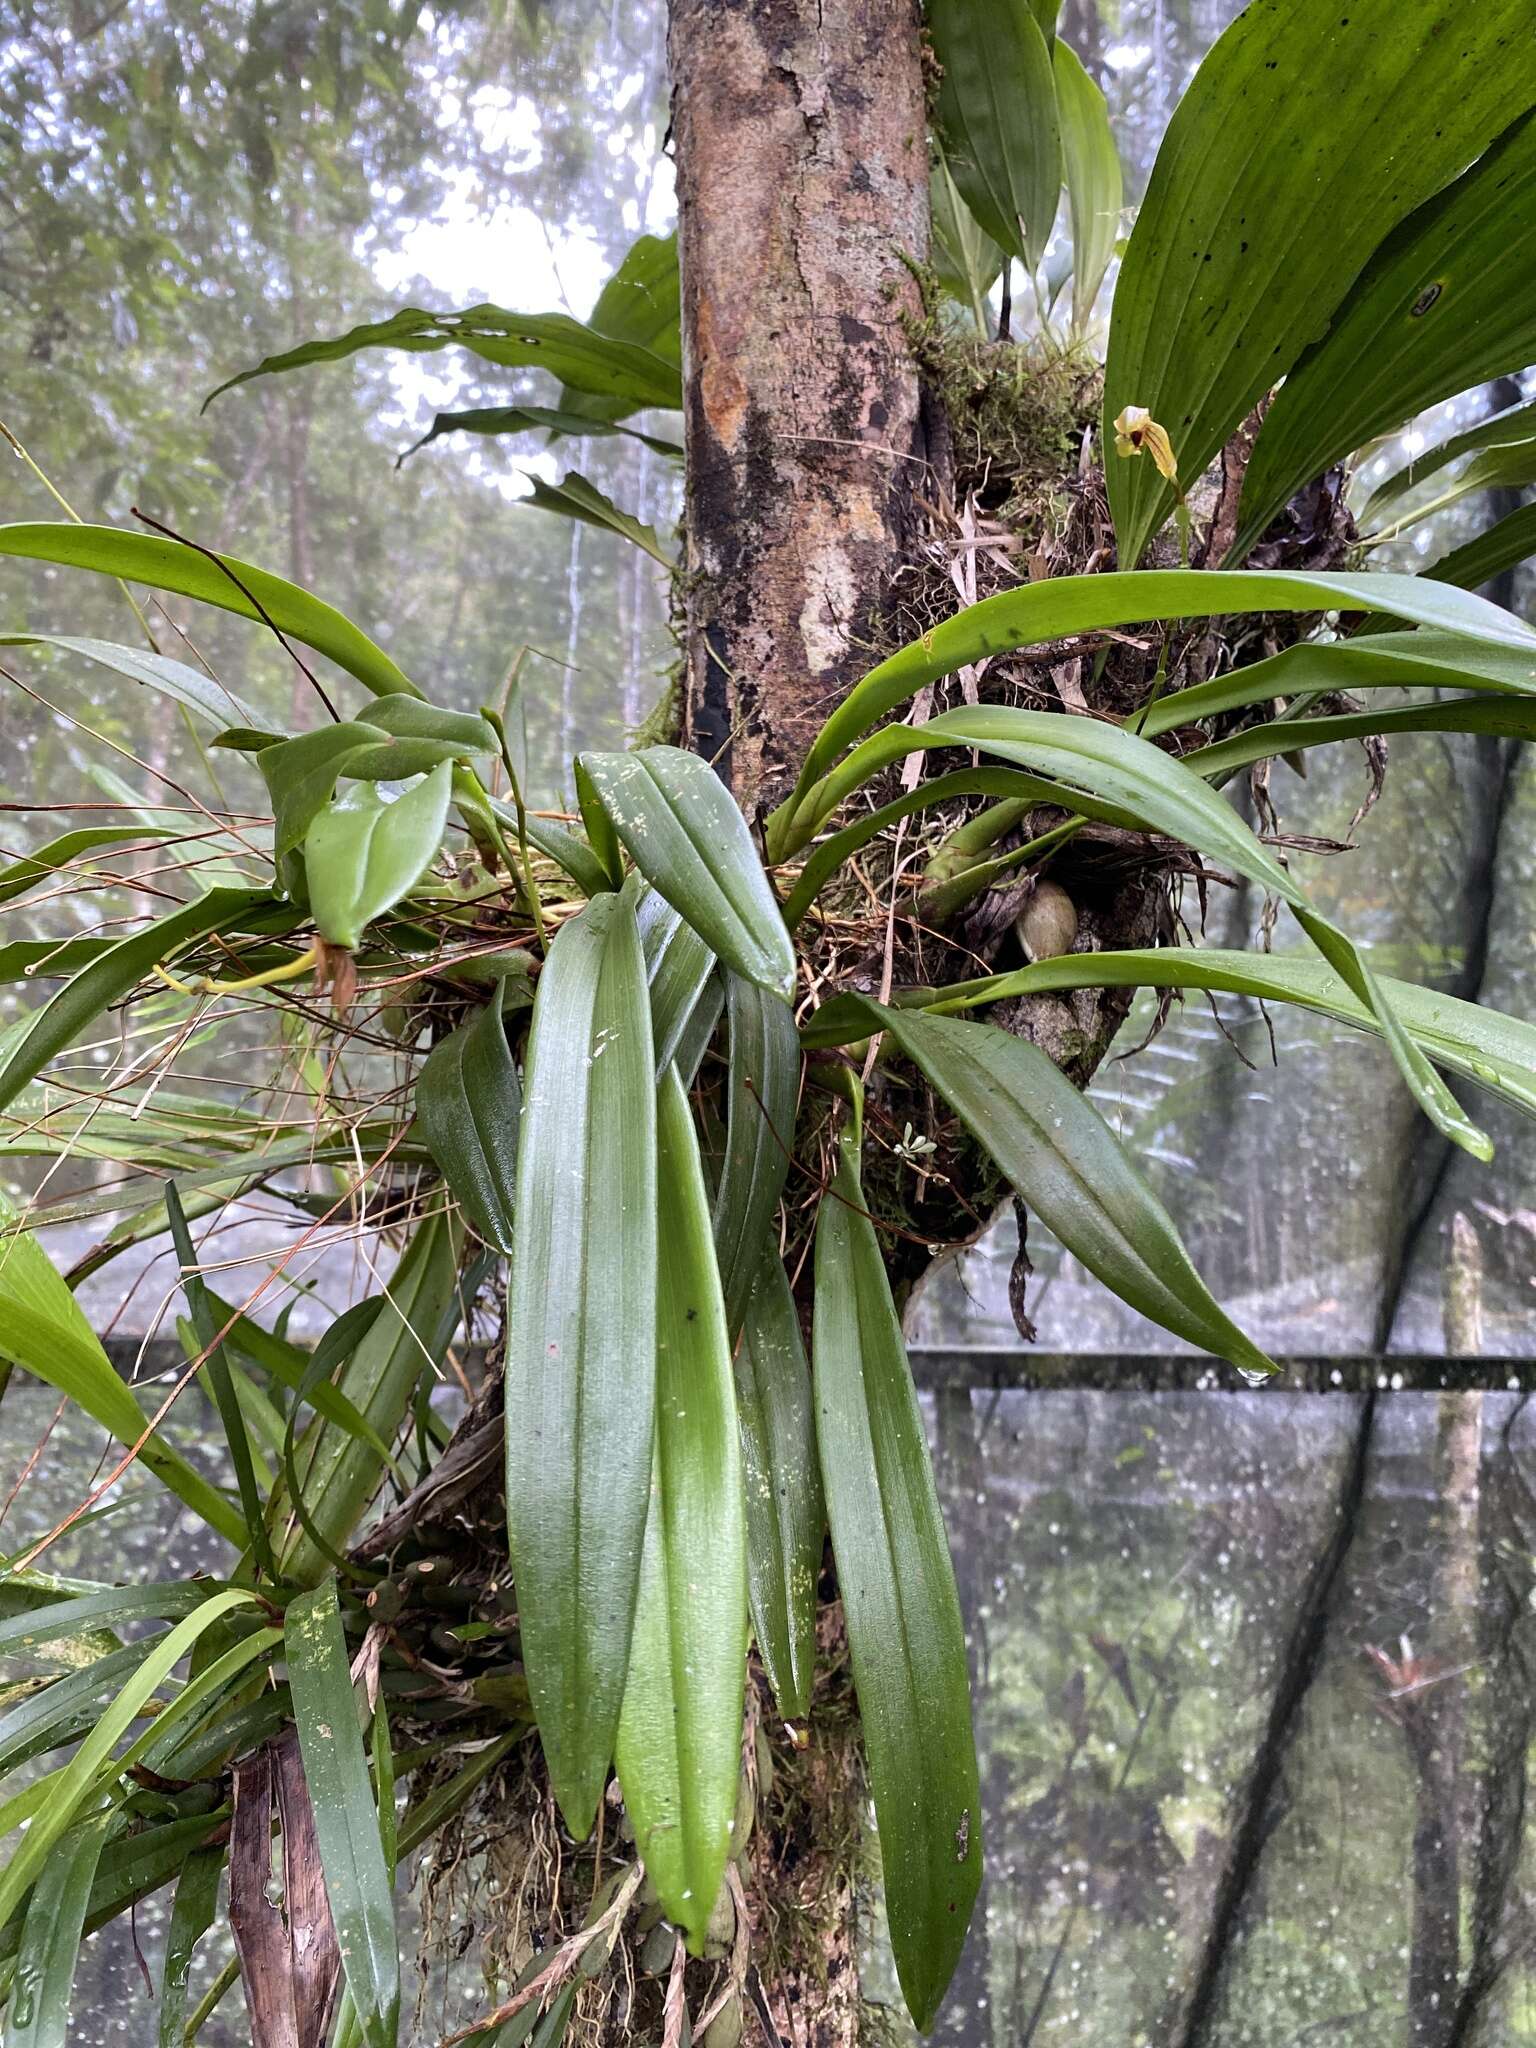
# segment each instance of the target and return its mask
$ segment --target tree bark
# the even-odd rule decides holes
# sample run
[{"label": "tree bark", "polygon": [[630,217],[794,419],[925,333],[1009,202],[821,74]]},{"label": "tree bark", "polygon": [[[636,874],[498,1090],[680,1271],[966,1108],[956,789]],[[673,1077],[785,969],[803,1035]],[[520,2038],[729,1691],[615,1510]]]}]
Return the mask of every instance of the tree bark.
[{"label": "tree bark", "polygon": [[912,265],[927,256],[928,214],[924,89],[917,0],[671,0],[670,37],[682,279],[687,466],[686,740],[717,764],[750,816],[782,796],[819,724],[864,668],[887,577],[900,558],[925,451],[919,380],[904,321],[922,310]]}]

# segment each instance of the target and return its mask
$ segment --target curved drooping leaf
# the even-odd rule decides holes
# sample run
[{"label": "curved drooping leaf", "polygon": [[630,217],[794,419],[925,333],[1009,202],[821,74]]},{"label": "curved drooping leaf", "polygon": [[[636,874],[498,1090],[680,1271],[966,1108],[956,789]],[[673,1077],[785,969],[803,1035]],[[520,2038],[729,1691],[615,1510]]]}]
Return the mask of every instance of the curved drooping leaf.
[{"label": "curved drooping leaf", "polygon": [[1063,162],[1072,229],[1073,261],[1073,329],[1080,333],[1087,325],[1119,237],[1124,196],[1121,166],[1103,92],[1089,76],[1077,54],[1064,39],[1053,40],[1052,57]]},{"label": "curved drooping leaf", "polygon": [[[693,1022],[715,970],[715,957],[703,940],[659,892],[648,888],[639,897],[636,911],[650,991],[653,1045],[658,1080],[682,1054]],[[694,1069],[684,1068],[685,1086]]]},{"label": "curved drooping leaf", "polygon": [[[1530,28],[1526,0],[1495,0],[1449,15],[1438,0],[1253,0],[1207,54],[1169,124],[1119,273],[1105,371],[1104,445],[1112,446],[1111,424],[1125,406],[1145,406],[1169,433],[1186,490],[1193,484],[1262,394],[1288,372],[1353,289],[1362,269],[1397,224],[1462,172],[1530,103],[1529,72],[1520,55]],[[1172,491],[1150,461],[1109,456],[1105,465],[1121,564],[1133,568],[1173,505]]]},{"label": "curved drooping leaf", "polygon": [[1149,739],[1222,713],[1282,698],[1386,688],[1428,687],[1524,697],[1536,695],[1536,652],[1472,642],[1460,636],[1423,629],[1324,642],[1302,642],[1254,664],[1165,695],[1135,720],[1135,731]]},{"label": "curved drooping leaf", "polygon": [[54,1848],[75,1817],[99,1771],[144,1706],[211,1625],[236,1608],[252,1604],[252,1595],[232,1588],[213,1595],[151,1647],[106,1710],[97,1717],[69,1763],[50,1776],[47,1796],[30,1820],[29,1828],[0,1874],[0,1924],[4,1923],[40,1874]]},{"label": "curved drooping leaf", "polygon": [[642,874],[680,913],[725,964],[785,999],[794,991],[797,972],[793,944],[741,813],[712,769],[700,757],[672,746],[653,746],[634,753],[584,753],[578,759],[617,834]]},{"label": "curved drooping leaf", "polygon": [[332,797],[341,778],[370,783],[404,781],[462,760],[468,750],[455,739],[387,734],[359,720],[334,723],[261,748],[256,758],[272,799],[274,811],[274,855],[278,860],[301,845],[307,832]]},{"label": "curved drooping leaf", "polygon": [[536,406],[498,406],[436,413],[428,432],[401,453],[395,462],[398,469],[409,456],[444,436],[461,432],[493,437],[540,431],[563,435],[596,437],[623,436],[637,440],[659,455],[672,460],[681,460],[683,452],[680,444],[609,421],[586,418],[578,411]]},{"label": "curved drooping leaf", "polygon": [[1467,497],[1489,490],[1521,489],[1536,481],[1536,429],[1518,439],[1484,448],[1430,499],[1401,512],[1387,533],[1373,537],[1379,542],[1393,537],[1454,506]]},{"label": "curved drooping leaf", "polygon": [[657,1088],[657,1175],[656,1418],[653,1474],[628,1672],[617,1730],[616,1763],[639,1854],[663,1907],[699,1954],[728,1858],[738,1787],[747,1629],[745,1521],[732,1363],[700,1157],[688,1101],[674,1067]]},{"label": "curved drooping leaf", "polygon": [[1425,449],[1376,488],[1359,513],[1360,530],[1368,532],[1381,528],[1398,505],[1429,478],[1462,457],[1489,449],[1525,445],[1536,439],[1536,400],[1511,406],[1467,429]]},{"label": "curved drooping leaf", "polygon": [[454,1308],[460,1232],[450,1218],[436,1214],[418,1225],[390,1279],[388,1294],[336,1374],[335,1385],[367,1423],[372,1439],[360,1439],[354,1431],[320,1413],[308,1424],[299,1446],[298,1472],[308,1515],[323,1542],[319,1542],[295,1519],[286,1482],[274,1490],[268,1517],[284,1578],[301,1585],[317,1583],[330,1566],[327,1550],[343,1546],[380,1484],[387,1464],[375,1443],[392,1444],[408,1412],[417,1381],[438,1359],[441,1324]]},{"label": "curved drooping leaf", "polygon": [[1536,501],[1519,507],[1474,538],[1441,558],[1426,573],[1427,578],[1442,584],[1475,590],[1536,555]]},{"label": "curved drooping leaf", "polygon": [[147,928],[117,941],[95,957],[38,1011],[0,1070],[0,1109],[4,1108],[62,1050],[113,1003],[130,992],[156,965],[168,961],[180,948],[203,937],[240,928],[258,906],[271,908],[295,923],[298,913],[286,913],[261,891],[218,888],[170,912]]},{"label": "curved drooping leaf", "polygon": [[326,1893],[337,1937],[346,1984],[369,2048],[396,2048],[400,1991],[392,1877],[386,1860],[361,1733],[334,1580],[292,1600],[285,1613],[284,1646],[305,1779],[309,1792]]},{"label": "curved drooping leaf", "polygon": [[[0,1356],[65,1394],[126,1447],[137,1443],[149,1427],[149,1419],[108,1357],[78,1302],[37,1241],[29,1233],[11,1232],[0,1245]],[[245,1522],[238,1508],[152,1433],[137,1455],[144,1466],[208,1525],[237,1546],[245,1542]]]},{"label": "curved drooping leaf", "polygon": [[814,1674],[817,1598],[826,1516],[817,1461],[810,1378],[795,1301],[780,1257],[770,1249],[748,1294],[735,1361],[736,1401],[740,1431],[745,1504],[749,1608],[758,1648],[780,1711],[786,1719],[804,1719],[810,1712]]},{"label": "curved drooping leaf", "polygon": [[478,714],[448,710],[404,692],[374,698],[357,712],[357,722],[385,732],[398,739],[434,741],[454,748],[459,759],[496,752],[497,737],[487,721]]},{"label": "curved drooping leaf", "polygon": [[433,1158],[485,1242],[505,1254],[512,1252],[516,1156],[523,1095],[504,1027],[502,986],[478,1012],[432,1049],[416,1082],[415,1103]]},{"label": "curved drooping leaf", "polygon": [[[1062,955],[1002,974],[941,988],[898,992],[897,1003],[945,1014],[1026,995],[1085,987],[1149,987],[1205,990],[1293,1004],[1380,1037],[1380,1022],[1324,962],[1295,956],[1180,947]],[[1425,1053],[1443,1067],[1470,1078],[1526,1114],[1536,1116],[1536,1025],[1412,983],[1382,976],[1378,983],[1404,1026]],[[801,1036],[808,1046],[849,1043],[867,1034],[864,1013],[838,997],[814,1014]]]},{"label": "curved drooping leaf", "polygon": [[[44,1646],[147,1619],[185,1618],[207,1597],[208,1583],[176,1582],[109,1588],[51,1599],[44,1606],[8,1615],[0,1623],[0,1655],[33,1659],[44,1653]],[[45,1657],[45,1661],[76,1662],[74,1658]]]},{"label": "curved drooping leaf", "polygon": [[1230,557],[1239,560],[1295,491],[1377,435],[1475,384],[1525,368],[1536,356],[1536,245],[1528,229],[1536,201],[1536,111],[1526,110],[1461,177],[1404,220],[1384,242],[1345,296],[1326,334],[1295,362],[1262,425],[1245,472],[1239,526]]},{"label": "curved drooping leaf", "polygon": [[1468,701],[1404,706],[1358,713],[1269,721],[1248,728],[1223,741],[1204,746],[1183,757],[1187,766],[1205,778],[1221,779],[1254,762],[1315,746],[1368,737],[1433,732],[1469,732],[1523,739],[1536,739],[1536,701],[1508,695],[1486,694]]},{"label": "curved drooping leaf", "polygon": [[613,533],[632,543],[668,570],[676,565],[676,557],[660,542],[654,527],[621,510],[605,493],[576,471],[567,471],[557,485],[532,472],[523,473],[530,486],[528,502],[537,507]]},{"label": "curved drooping leaf", "polygon": [[90,1891],[109,1832],[121,1822],[114,1813],[89,1816],[61,1844],[45,1866],[35,1886],[23,1926],[11,1992],[6,2039],[9,2048],[66,2048],[70,1999]]},{"label": "curved drooping leaf", "polygon": [[1028,645],[1129,624],[1243,611],[1299,612],[1349,610],[1386,614],[1490,644],[1536,654],[1536,632],[1503,610],[1465,592],[1435,588],[1427,578],[1401,575],[1304,574],[1285,571],[1153,570],[1048,579],[997,594],[950,617],[867,673],[823,725],[808,754],[796,791],[768,820],[769,858],[780,861],[806,843],[832,808],[812,787],[842,752],[917,690],[964,665]]},{"label": "curved drooping leaf", "polygon": [[11,901],[41,883],[77,867],[80,856],[111,845],[150,846],[178,835],[173,827],[146,827],[138,824],[79,828],[59,836],[0,870],[0,905]]},{"label": "curved drooping leaf", "polygon": [[760,1271],[792,1155],[802,1059],[792,1011],[786,1002],[740,976],[727,972],[726,987],[729,1039],[726,1093],[727,1126],[714,1207],[715,1243],[731,1338],[740,1333],[748,1296]]},{"label": "curved drooping leaf", "polygon": [[1055,90],[1050,49],[1029,0],[997,0],[982,10],[967,0],[929,0],[925,24],[941,70],[936,113],[950,173],[968,208],[995,243],[1033,270],[1041,262],[1057,209],[1062,173]]},{"label": "curved drooping leaf", "polygon": [[196,1848],[180,1866],[166,1939],[158,2020],[158,2048],[183,2048],[183,2032],[188,1980],[196,1948],[213,1923],[218,1904],[219,1883],[226,1857],[223,1847]]},{"label": "curved drooping leaf", "polygon": [[843,1136],[834,1184],[821,1201],[816,1229],[813,1370],[818,1451],[877,1821],[891,1940],[903,1995],[919,2029],[928,2030],[958,1960],[981,1876],[981,1812],[962,1618],[921,1418],[879,1245],[860,1186],[856,1137]]},{"label": "curved drooping leaf", "polygon": [[367,926],[405,898],[425,874],[441,847],[451,793],[452,764],[443,761],[416,785],[390,801],[371,783],[330,802],[311,822],[304,840],[305,868],[313,917],[322,939],[355,951]]},{"label": "curved drooping leaf", "polygon": [[590,1831],[611,1758],[628,1660],[652,1472],[656,1291],[656,1155],[654,1057],[644,959],[630,889],[600,895],[558,931],[539,981],[527,1054],[517,1180],[517,1220],[508,1296],[505,1394],[508,1522],[524,1659],[552,1784],[568,1824],[579,1838]]},{"label": "curved drooping leaf", "polygon": [[430,354],[448,347],[463,347],[476,357],[509,368],[538,367],[549,371],[573,390],[620,402],[626,412],[646,407],[679,408],[682,381],[677,366],[644,346],[604,335],[563,313],[521,314],[486,303],[448,314],[408,306],[380,321],[362,324],[338,337],[313,341],[268,357],[220,385],[205,402],[205,406],[225,392],[259,377],[345,359],[366,348],[383,347]]},{"label": "curved drooping leaf", "polygon": [[1273,1362],[1222,1311],[1196,1270],[1170,1217],[1097,1111],[1038,1047],[991,1026],[880,1005],[866,997],[842,998],[846,1010],[858,1009],[870,1030],[887,1030],[997,1164],[1029,1211],[1038,1216],[1075,1257],[1126,1303],[1175,1334],[1254,1375],[1273,1372]]},{"label": "curved drooping leaf", "polygon": [[138,1642],[112,1651],[88,1666],[55,1679],[23,1695],[0,1712],[0,1774],[7,1775],[29,1761],[58,1748],[89,1729],[110,1691],[143,1660],[145,1645]]},{"label": "curved drooping leaf", "polygon": [[151,688],[192,712],[224,727],[232,720],[254,726],[256,718],[239,699],[221,683],[183,663],[158,653],[90,637],[35,633],[0,634],[0,646],[48,646],[75,653],[142,686]]},{"label": "curved drooping leaf", "polygon": [[0,555],[36,559],[89,570],[193,598],[260,623],[263,611],[281,632],[329,657],[375,694],[419,693],[395,662],[337,610],[287,580],[230,556],[213,560],[195,548],[160,536],[72,522],[32,522],[0,526]]},{"label": "curved drooping leaf", "polygon": [[912,749],[974,747],[1060,779],[1137,815],[1147,829],[1162,832],[1224,863],[1286,903],[1317,948],[1379,1020],[1384,1036],[1415,1099],[1444,1134],[1479,1158],[1491,1157],[1491,1141],[1469,1118],[1400,1025],[1390,1004],[1383,999],[1370,969],[1346,934],[1318,913],[1303,890],[1199,774],[1129,731],[1091,720],[985,704],[944,713],[920,727],[886,726],[862,744],[827,778],[824,786],[833,802]]}]

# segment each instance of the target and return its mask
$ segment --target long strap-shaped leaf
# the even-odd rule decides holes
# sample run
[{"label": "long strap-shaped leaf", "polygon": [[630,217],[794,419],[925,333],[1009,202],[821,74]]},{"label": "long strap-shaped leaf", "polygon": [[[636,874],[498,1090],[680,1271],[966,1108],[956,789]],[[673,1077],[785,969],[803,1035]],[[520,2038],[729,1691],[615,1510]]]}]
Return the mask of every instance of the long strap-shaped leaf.
[{"label": "long strap-shaped leaf", "polygon": [[15,1969],[6,2039],[9,2048],[67,2048],[69,2006],[88,1898],[107,1835],[117,1816],[103,1813],[85,1820],[62,1844],[41,1873],[28,1908]]},{"label": "long strap-shaped leaf", "polygon": [[773,860],[783,859],[808,841],[832,807],[812,787],[846,748],[919,689],[969,662],[1051,639],[1128,624],[1244,611],[1303,612],[1337,609],[1382,613],[1536,656],[1536,632],[1503,610],[1467,592],[1432,587],[1428,578],[1400,575],[1303,574],[1290,571],[1148,570],[1050,579],[1000,593],[956,614],[870,671],[824,724],[810,749],[796,791],[768,820],[768,851]]},{"label": "long strap-shaped leaf", "polygon": [[650,988],[653,1042],[658,1079],[667,1071],[692,1033],[690,1026],[715,969],[715,957],[706,943],[659,892],[649,888],[640,898],[636,909]]},{"label": "long strap-shaped leaf", "polygon": [[1411,705],[1331,716],[1264,721],[1182,757],[1192,772],[1216,781],[1251,763],[1314,747],[1354,739],[1409,734],[1458,732],[1536,740],[1536,701],[1518,699],[1508,694],[1488,693],[1447,703]]},{"label": "long strap-shaped leaf", "polygon": [[649,999],[631,889],[602,894],[559,930],[539,981],[525,1071],[525,1102],[518,1158],[517,1225],[509,1286],[505,1399],[509,1533],[527,1675],[553,1786],[567,1823],[579,1837],[590,1831],[612,1753],[627,1665],[651,1477],[655,1374],[656,1200],[655,1084]]},{"label": "long strap-shaped leaf", "polygon": [[729,1037],[726,1138],[714,1206],[715,1241],[729,1325],[733,1338],[741,1328],[748,1297],[759,1271],[792,1154],[800,1075],[800,1048],[791,1009],[780,998],[729,972],[726,983]]},{"label": "long strap-shaped leaf", "polygon": [[[0,1108],[4,1108],[81,1031],[113,1003],[130,992],[153,967],[169,958],[178,948],[212,933],[234,929],[270,899],[256,891],[217,889],[171,912],[145,929],[120,940],[88,964],[43,1006],[0,1070]],[[297,912],[288,921],[298,922]]]},{"label": "long strap-shaped leaf", "polygon": [[385,1856],[360,1728],[334,1581],[330,1580],[290,1603],[285,1618],[285,1645],[294,1712],[328,1900],[337,1935],[345,1980],[369,2048],[396,2048],[400,1987],[392,1882]]},{"label": "long strap-shaped leaf", "polygon": [[515,1174],[522,1091],[508,1042],[503,1014],[504,984],[498,984],[486,1005],[432,1050],[416,1082],[415,1103],[433,1158],[485,1242],[503,1253],[512,1252]]},{"label": "long strap-shaped leaf", "polygon": [[657,1120],[658,1279],[656,1323],[656,1421],[654,1467],[629,1668],[617,1734],[617,1766],[638,1849],[659,1899],[698,1954],[725,1869],[737,1794],[746,1644],[746,1539],[734,1382],[701,1160],[686,1095],[674,1067],[659,1085]]},{"label": "long strap-shaped leaf", "polygon": [[968,0],[929,0],[925,21],[942,71],[936,111],[950,173],[973,216],[1002,248],[1030,268],[1041,264],[1057,209],[1063,172],[1050,44],[1028,0],[996,0],[983,10]]},{"label": "long strap-shaped leaf", "polygon": [[729,967],[785,998],[793,994],[797,967],[792,942],[741,813],[715,772],[700,757],[674,747],[656,746],[633,753],[584,753],[578,760],[620,839],[642,873]]},{"label": "long strap-shaped leaf", "polygon": [[919,1409],[876,1235],[866,1210],[858,1173],[856,1138],[843,1137],[834,1184],[821,1203],[816,1232],[813,1358],[818,1449],[879,1832],[888,1918],[900,1987],[919,2029],[930,2027],[959,1957],[981,1877],[981,1816],[962,1616]]},{"label": "long strap-shaped leaf", "polygon": [[1445,585],[1476,589],[1536,555],[1536,501],[1507,514],[1486,531],[1439,559],[1426,574],[1428,579]]},{"label": "long strap-shaped leaf", "polygon": [[946,713],[918,728],[889,726],[865,741],[827,780],[841,794],[914,748],[974,746],[1085,789],[1140,816],[1145,825],[1225,863],[1287,904],[1314,944],[1376,1018],[1415,1099],[1440,1129],[1479,1159],[1491,1157],[1491,1142],[1466,1114],[1405,1031],[1349,937],[1315,910],[1304,891],[1209,785],[1180,762],[1127,731],[1088,719],[984,705]]},{"label": "long strap-shaped leaf", "polygon": [[[1126,405],[1146,406],[1171,436],[1187,490],[1261,395],[1288,371],[1354,289],[1370,257],[1398,222],[1456,177],[1530,102],[1528,0],[1491,0],[1452,9],[1434,0],[1257,0],[1220,36],[1175,112],[1157,157],[1116,286],[1105,379],[1105,432]],[[1172,504],[1171,490],[1149,461],[1108,457],[1107,478],[1121,562],[1133,567]]]},{"label": "long strap-shaped leaf", "polygon": [[868,998],[850,997],[872,1030],[886,1029],[996,1162],[1025,1204],[1085,1266],[1133,1308],[1181,1337],[1255,1375],[1273,1372],[1273,1362],[1225,1315],[1200,1278],[1169,1214],[1142,1178],[1099,1113],[1036,1046],[989,1025],[881,1006]]},{"label": "long strap-shaped leaf", "polygon": [[198,1945],[213,1923],[225,1857],[223,1847],[199,1848],[180,1867],[166,1939],[158,2024],[158,2048],[183,2048],[183,2026],[190,1969]]},{"label": "long strap-shaped leaf", "polygon": [[795,1301],[778,1251],[769,1250],[748,1297],[734,1364],[745,1490],[749,1605],[757,1645],[781,1713],[791,1721],[809,1715],[814,1674],[816,1601],[826,1517],[816,1453],[810,1378]]},{"label": "long strap-shaped leaf", "polygon": [[[1207,990],[1293,1004],[1379,1036],[1380,1022],[1322,961],[1228,950],[1181,947],[1059,956],[1004,974],[938,989],[905,991],[897,1000],[943,1013],[966,1010],[1018,996],[1083,987],[1157,987]],[[1379,984],[1393,1010],[1421,1049],[1440,1065],[1472,1079],[1528,1115],[1536,1116],[1536,1025],[1405,981],[1381,977]],[[803,1035],[808,1046],[847,1043],[867,1035],[867,1018],[854,1000],[840,997],[817,1012]]]},{"label": "long strap-shaped leaf", "polygon": [[336,609],[283,578],[232,557],[224,557],[229,572],[198,549],[157,535],[71,522],[37,522],[0,526],[0,555],[37,559],[88,570],[189,597],[248,619],[260,621],[263,612],[282,632],[330,657],[375,694],[421,693],[389,656]]},{"label": "long strap-shaped leaf", "polygon": [[20,632],[0,634],[0,646],[47,646],[78,655],[141,686],[150,687],[190,711],[222,727],[234,722],[254,726],[256,717],[235,694],[203,672],[161,654],[88,636]]}]

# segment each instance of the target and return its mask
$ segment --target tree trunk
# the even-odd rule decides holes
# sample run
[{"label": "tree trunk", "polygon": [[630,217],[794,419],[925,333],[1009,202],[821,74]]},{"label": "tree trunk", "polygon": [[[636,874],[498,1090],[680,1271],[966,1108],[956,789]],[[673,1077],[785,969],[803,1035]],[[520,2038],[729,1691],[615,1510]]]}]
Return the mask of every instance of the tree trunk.
[{"label": "tree trunk", "polygon": [[687,461],[686,738],[717,764],[750,816],[782,796],[820,722],[869,662],[865,651],[890,572],[900,559],[926,450],[918,375],[905,323],[922,312],[912,265],[927,256],[928,215],[924,88],[917,0],[671,0],[670,44],[682,267]]}]

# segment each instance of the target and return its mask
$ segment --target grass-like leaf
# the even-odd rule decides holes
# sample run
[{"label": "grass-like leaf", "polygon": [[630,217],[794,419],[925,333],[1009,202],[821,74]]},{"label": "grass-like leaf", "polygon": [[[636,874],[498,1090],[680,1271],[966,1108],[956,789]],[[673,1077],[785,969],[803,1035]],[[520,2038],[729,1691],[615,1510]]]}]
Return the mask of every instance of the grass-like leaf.
[{"label": "grass-like leaf", "polygon": [[89,1895],[101,1854],[117,1816],[104,1813],[88,1818],[66,1838],[45,1867],[32,1893],[16,1961],[6,2038],[9,2048],[67,2048],[69,2006]]}]

